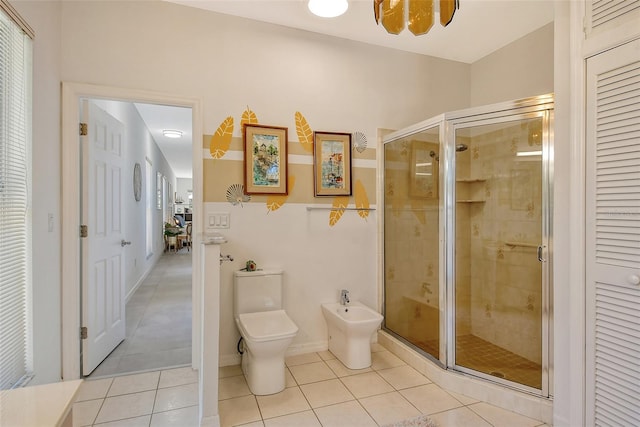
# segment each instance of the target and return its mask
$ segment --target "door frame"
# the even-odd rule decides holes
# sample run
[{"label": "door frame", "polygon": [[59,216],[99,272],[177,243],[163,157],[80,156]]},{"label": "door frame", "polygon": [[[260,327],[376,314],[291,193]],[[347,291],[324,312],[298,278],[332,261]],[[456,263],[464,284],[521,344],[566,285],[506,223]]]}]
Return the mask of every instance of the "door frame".
[{"label": "door frame", "polygon": [[62,380],[81,379],[80,348],[81,307],[80,288],[81,249],[79,239],[81,202],[80,193],[80,140],[78,132],[80,117],[80,98],[97,98],[118,100],[126,102],[140,102],[192,108],[193,201],[194,209],[193,215],[192,260],[192,367],[199,368],[201,351],[200,334],[202,326],[200,310],[200,285],[202,281],[200,235],[202,228],[204,212],[203,195],[203,136],[201,99],[147,91],[69,82],[62,82],[62,141],[61,164],[62,168],[61,197],[61,252],[61,281],[61,316]]}]

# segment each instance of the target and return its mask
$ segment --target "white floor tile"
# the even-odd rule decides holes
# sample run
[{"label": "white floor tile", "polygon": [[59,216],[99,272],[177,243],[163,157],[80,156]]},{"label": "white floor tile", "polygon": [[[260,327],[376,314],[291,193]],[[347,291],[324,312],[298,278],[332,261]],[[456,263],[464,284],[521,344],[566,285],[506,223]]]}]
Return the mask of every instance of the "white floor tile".
[{"label": "white floor tile", "polygon": [[344,377],[341,378],[341,380],[353,395],[358,399],[374,395],[386,393],[394,391],[394,389],[383,379],[376,372],[370,372],[362,374]]},{"label": "white floor tile", "polygon": [[156,390],[144,392],[124,395],[106,398],[96,420],[96,423],[101,423],[137,417],[144,415],[149,415],[152,413]]},{"label": "white floor tile", "polygon": [[459,401],[435,384],[429,384],[399,391],[402,395],[424,414],[431,414],[461,407],[462,405]]},{"label": "white floor tile", "polygon": [[337,404],[315,409],[314,411],[319,419],[323,427],[377,427],[376,423],[358,401],[351,401],[345,403]]},{"label": "white floor tile", "polygon": [[251,394],[244,376],[235,376],[231,377],[223,378],[218,381],[219,389],[218,387],[219,400],[229,399],[230,398],[243,396]]},{"label": "white floor tile", "polygon": [[183,408],[164,412],[156,413],[152,414],[150,427],[199,427],[199,411],[198,406],[193,406],[189,407]]},{"label": "white floor tile", "polygon": [[336,376],[326,363],[322,361],[318,362],[299,365],[291,366],[288,368],[298,384],[304,384],[321,381],[329,379],[336,378]]},{"label": "white floor tile", "polygon": [[465,407],[454,409],[430,415],[428,416],[439,426],[444,427],[453,426],[476,427],[491,427],[491,425],[486,421],[469,409]]},{"label": "white floor tile", "polygon": [[218,403],[221,427],[228,427],[240,425],[262,420],[261,419],[261,414],[254,395],[239,397],[225,400]]},{"label": "white floor tile", "polygon": [[148,427],[151,419],[150,414],[145,416],[137,417],[114,421],[105,423],[95,424],[95,426],[102,427]]},{"label": "white floor tile", "polygon": [[276,394],[264,396],[256,396],[260,410],[263,419],[266,419],[303,411],[311,409],[304,396],[298,387],[294,387],[292,388],[285,388],[285,390]]},{"label": "white floor tile", "polygon": [[534,427],[540,425],[541,421],[536,420],[489,404],[484,402],[480,402],[468,406],[468,408],[486,420],[495,427]]},{"label": "white floor tile", "polygon": [[361,404],[379,425],[390,424],[420,415],[420,412],[399,393],[395,392],[365,398],[360,400]]},{"label": "white floor tile", "polygon": [[313,411],[307,411],[298,413],[264,420],[265,427],[322,427]]},{"label": "white floor tile", "polygon": [[379,375],[385,379],[389,383],[397,390],[404,389],[421,385],[427,384],[431,382],[427,378],[411,367],[407,365],[377,371]]},{"label": "white floor tile", "polygon": [[160,379],[158,387],[163,388],[193,383],[198,383],[198,371],[193,369],[189,366],[187,367],[165,370],[161,371]]},{"label": "white floor tile", "polygon": [[101,407],[103,403],[103,399],[96,399],[98,400],[93,400],[78,402],[73,405],[73,426],[76,427],[88,426],[93,424]]},{"label": "white floor tile", "polygon": [[354,397],[343,384],[340,380],[335,379],[299,386],[312,408],[317,408],[347,401],[354,400]]},{"label": "white floor tile", "polygon": [[285,358],[285,362],[288,367],[321,361],[322,360],[317,353],[313,352],[314,353],[306,353],[298,355],[290,356]]},{"label": "white floor tile", "polygon": [[158,389],[153,410],[154,413],[167,411],[191,406],[198,405],[199,395],[198,397],[199,388],[197,383],[196,383],[160,389]]},{"label": "white floor tile", "polygon": [[76,396],[75,401],[78,402],[88,400],[98,399],[105,398],[110,387],[113,381],[113,378],[104,378],[106,379],[92,380],[87,380],[83,381],[80,387]]},{"label": "white floor tile", "polygon": [[388,351],[381,351],[379,352],[375,352],[371,354],[372,359],[372,363],[371,368],[375,370],[387,369],[399,366],[406,365],[403,361],[392,353]]},{"label": "white floor tile", "polygon": [[330,368],[338,377],[342,377],[352,375],[354,375],[366,372],[372,372],[371,368],[357,369],[359,370],[350,369],[346,367],[337,359],[333,359],[329,360],[324,361]]},{"label": "white floor tile", "polygon": [[160,371],[156,371],[138,374],[115,377],[107,395],[109,397],[140,392],[145,391],[154,390],[157,388],[160,375]]},{"label": "white floor tile", "polygon": [[218,368],[219,378],[224,378],[233,376],[242,375],[242,370],[240,365],[230,365],[232,366],[226,366]]}]

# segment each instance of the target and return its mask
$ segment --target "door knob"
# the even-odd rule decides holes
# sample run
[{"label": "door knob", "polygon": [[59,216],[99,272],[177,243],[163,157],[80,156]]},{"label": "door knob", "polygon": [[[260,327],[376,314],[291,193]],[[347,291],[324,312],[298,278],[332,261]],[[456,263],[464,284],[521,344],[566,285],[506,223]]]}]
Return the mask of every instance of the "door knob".
[{"label": "door knob", "polygon": [[131,245],[131,241],[125,241],[123,238],[121,241],[121,246],[123,247],[127,245]]},{"label": "door knob", "polygon": [[633,285],[639,285],[640,283],[640,276],[633,274],[629,276],[628,277],[628,281]]}]

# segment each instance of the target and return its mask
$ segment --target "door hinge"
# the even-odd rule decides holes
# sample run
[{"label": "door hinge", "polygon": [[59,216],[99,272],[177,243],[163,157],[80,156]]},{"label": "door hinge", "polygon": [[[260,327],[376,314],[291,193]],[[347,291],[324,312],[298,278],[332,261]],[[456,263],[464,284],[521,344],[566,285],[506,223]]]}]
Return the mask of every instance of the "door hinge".
[{"label": "door hinge", "polygon": [[79,126],[79,132],[80,136],[84,136],[88,135],[88,127],[87,123],[80,123]]},{"label": "door hinge", "polygon": [[88,237],[88,226],[86,225],[81,225],[80,228],[80,236],[81,238],[85,238]]},{"label": "door hinge", "polygon": [[86,339],[88,338],[88,334],[87,327],[81,327],[80,334],[80,338],[82,339]]}]

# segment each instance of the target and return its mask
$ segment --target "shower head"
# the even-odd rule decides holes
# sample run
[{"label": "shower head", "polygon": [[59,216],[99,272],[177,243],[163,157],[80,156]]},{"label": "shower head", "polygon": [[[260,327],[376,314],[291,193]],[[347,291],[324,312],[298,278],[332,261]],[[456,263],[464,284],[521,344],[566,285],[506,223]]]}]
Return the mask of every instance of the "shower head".
[{"label": "shower head", "polygon": [[456,144],[455,150],[456,148],[456,152],[463,152],[467,150],[468,148],[469,147],[465,144],[459,143],[461,144]]}]

